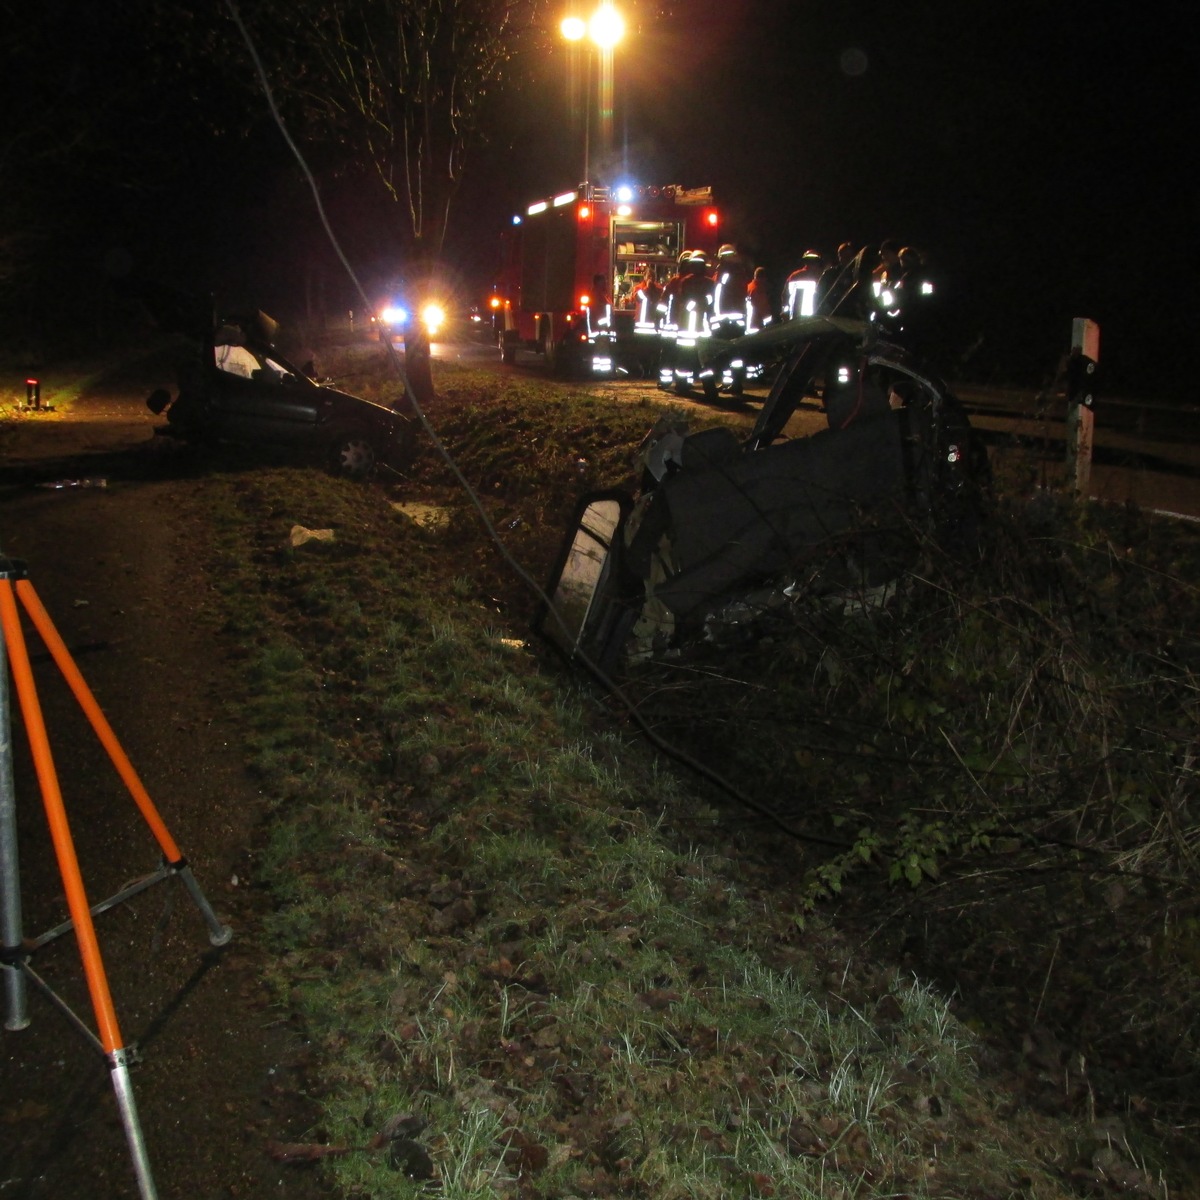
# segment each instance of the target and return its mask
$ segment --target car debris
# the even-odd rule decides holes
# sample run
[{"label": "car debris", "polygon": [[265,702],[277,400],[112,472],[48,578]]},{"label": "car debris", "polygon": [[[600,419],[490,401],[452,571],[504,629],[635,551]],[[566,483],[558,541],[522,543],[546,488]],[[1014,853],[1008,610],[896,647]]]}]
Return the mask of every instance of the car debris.
[{"label": "car debris", "polygon": [[334,529],[310,529],[297,524],[292,526],[288,538],[288,543],[293,549],[312,542],[332,543],[335,539]]},{"label": "car debris", "polygon": [[425,532],[435,534],[444,532],[449,528],[451,517],[450,510],[444,506],[429,502],[409,501],[394,501],[391,505],[392,509]]},{"label": "car debris", "polygon": [[[568,655],[608,671],[620,661],[673,652],[696,640],[716,641],[751,632],[770,614],[818,597],[852,597],[857,605],[884,603],[913,561],[920,538],[931,536],[955,551],[977,549],[988,486],[987,456],[957,399],[931,368],[872,321],[837,317],[811,317],[792,320],[714,347],[704,367],[716,374],[749,364],[775,373],[773,385],[753,430],[744,441],[727,425],[693,432],[679,417],[662,417],[641,445],[642,483],[637,495],[610,490],[582,497],[561,549],[536,623],[539,630]],[[784,428],[799,406],[816,401],[825,413],[828,427],[808,437],[788,438]]]}]

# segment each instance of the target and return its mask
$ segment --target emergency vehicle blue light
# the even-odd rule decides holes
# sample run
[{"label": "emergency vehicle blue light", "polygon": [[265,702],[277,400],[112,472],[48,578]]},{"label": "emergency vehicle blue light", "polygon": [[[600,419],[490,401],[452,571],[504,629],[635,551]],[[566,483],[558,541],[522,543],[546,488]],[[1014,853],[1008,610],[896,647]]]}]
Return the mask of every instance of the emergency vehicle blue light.
[{"label": "emergency vehicle blue light", "polygon": [[622,185],[616,189],[616,199],[621,203],[627,203],[631,202],[634,196],[634,192],[633,188],[627,185]]},{"label": "emergency vehicle blue light", "polygon": [[520,215],[514,214],[512,218],[512,225],[519,225],[522,223],[522,219]]}]

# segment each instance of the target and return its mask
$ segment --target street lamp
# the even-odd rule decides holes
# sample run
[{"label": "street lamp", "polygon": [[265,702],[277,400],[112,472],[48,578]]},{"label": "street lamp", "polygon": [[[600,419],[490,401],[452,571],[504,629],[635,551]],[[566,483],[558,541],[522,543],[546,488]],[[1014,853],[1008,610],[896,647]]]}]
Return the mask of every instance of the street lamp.
[{"label": "street lamp", "polygon": [[[618,9],[608,0],[604,0],[587,20],[575,14],[565,17],[560,26],[561,36],[573,43],[582,43],[585,39],[591,42],[597,51],[599,71],[597,86],[598,102],[598,122],[602,156],[607,157],[612,150],[613,97],[613,51],[625,35],[625,21]],[[590,182],[590,94],[585,85],[585,111],[584,182]]]}]

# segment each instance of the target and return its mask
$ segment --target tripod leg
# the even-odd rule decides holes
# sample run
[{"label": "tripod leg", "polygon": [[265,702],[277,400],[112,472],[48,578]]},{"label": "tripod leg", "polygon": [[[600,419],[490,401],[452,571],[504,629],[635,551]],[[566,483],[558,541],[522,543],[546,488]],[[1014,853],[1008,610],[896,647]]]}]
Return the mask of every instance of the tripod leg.
[{"label": "tripod leg", "polygon": [[231,930],[220,923],[192,874],[186,861],[62,639],[28,579],[17,581],[16,591],[42,639],[158,843],[169,866],[181,879],[208,926],[210,943],[217,946],[226,944],[232,936]]},{"label": "tripod leg", "polygon": [[84,966],[102,1045],[109,1055],[121,1045],[121,1038],[70,829],[14,599],[11,582],[0,579],[0,619],[9,653],[13,677],[21,707],[67,901]]},{"label": "tripod leg", "polygon": [[28,1027],[25,979],[21,964],[23,932],[15,799],[11,753],[12,743],[5,634],[0,629],[0,963],[3,969],[6,998],[5,1029],[17,1031]]},{"label": "tripod leg", "polygon": [[100,1043],[110,1062],[114,1087],[138,1177],[142,1200],[155,1200],[156,1194],[149,1168],[128,1076],[127,1051],[124,1047],[64,805],[21,628],[11,580],[0,577],[0,625],[6,644],[39,784],[96,1019]]},{"label": "tripod leg", "polygon": [[17,581],[16,591],[38,632],[150,828],[168,862],[173,864],[181,859],[182,855],[96,700],[28,579]]},{"label": "tripod leg", "polygon": [[111,1078],[137,1179],[141,1200],[157,1200],[157,1192],[151,1171],[128,1070],[126,1049],[115,1051],[110,1058]]}]

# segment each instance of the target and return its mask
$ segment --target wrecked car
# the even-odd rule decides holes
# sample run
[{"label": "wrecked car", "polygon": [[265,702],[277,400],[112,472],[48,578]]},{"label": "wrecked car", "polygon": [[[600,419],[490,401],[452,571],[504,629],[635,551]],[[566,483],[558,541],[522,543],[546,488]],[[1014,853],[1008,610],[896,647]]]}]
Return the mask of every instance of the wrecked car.
[{"label": "wrecked car", "polygon": [[[734,630],[741,636],[769,614],[815,598],[885,593],[914,561],[920,543],[931,536],[955,552],[977,553],[988,478],[986,451],[976,439],[961,405],[931,368],[872,321],[830,316],[794,319],[721,345],[703,366],[716,374],[752,366],[773,372],[773,385],[750,436],[743,440],[727,425],[691,432],[683,420],[661,418],[641,446],[642,484],[637,496],[611,491],[583,497],[562,548],[536,624],[565,653],[607,671],[624,657],[646,657],[700,639],[720,641]],[[821,407],[828,427],[810,436],[788,437],[787,424],[800,406]]]},{"label": "wrecked car", "polygon": [[165,331],[183,333],[198,344],[198,353],[181,366],[177,396],[159,388],[147,398],[147,405],[155,415],[165,414],[166,422],[155,433],[191,443],[229,442],[270,449],[289,448],[317,455],[333,471],[354,478],[368,478],[380,463],[398,467],[410,456],[416,429],[409,415],[339,390],[312,378],[312,370],[295,367],[273,346],[278,324],[261,311],[248,316],[213,317],[211,305],[159,294],[149,304]]}]

